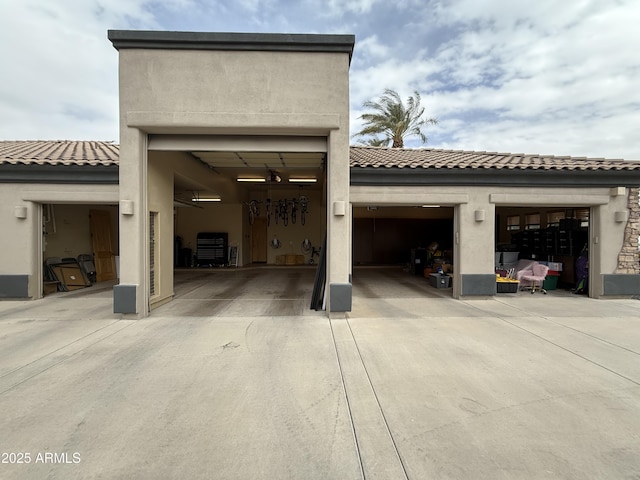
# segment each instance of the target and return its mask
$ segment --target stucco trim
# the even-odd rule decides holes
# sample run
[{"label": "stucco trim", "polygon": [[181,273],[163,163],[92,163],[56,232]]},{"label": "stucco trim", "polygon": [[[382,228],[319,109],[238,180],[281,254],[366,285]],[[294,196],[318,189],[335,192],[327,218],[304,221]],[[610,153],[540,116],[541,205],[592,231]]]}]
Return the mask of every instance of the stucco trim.
[{"label": "stucco trim", "polygon": [[640,275],[636,274],[602,274],[603,284],[603,295],[606,296],[629,295],[640,295]]},{"label": "stucco trim", "polygon": [[542,203],[546,205],[559,205],[567,207],[588,205],[605,205],[609,203],[610,199],[609,195],[596,195],[588,194],[588,201],[582,198],[578,198],[574,193],[561,193],[563,192],[551,193],[545,192],[543,196],[534,196],[529,193],[494,193],[490,194],[490,203],[501,205],[517,206],[522,205],[539,205]]},{"label": "stucco trim", "polygon": [[86,190],[39,190],[24,190],[20,198],[24,201],[29,201],[39,203],[68,203],[72,204],[76,203],[87,204],[104,204],[117,205],[119,202],[119,187],[115,185],[108,190],[96,189],[90,191]]},{"label": "stucco trim", "polygon": [[67,184],[119,184],[119,170],[118,166],[97,166],[75,165],[6,165],[0,165],[0,183],[44,183]]},{"label": "stucco trim", "polygon": [[108,38],[117,50],[132,48],[143,49],[202,50],[243,51],[271,51],[341,53],[348,54],[351,61],[355,42],[355,34],[296,34],[262,33],[206,32],[150,31],[134,30],[108,30]]},{"label": "stucco trim", "polygon": [[326,135],[332,130],[337,130],[341,128],[341,116],[337,114],[287,114],[251,113],[181,112],[131,111],[126,113],[127,126],[139,129],[147,133],[168,134],[195,134],[260,135],[291,134]]},{"label": "stucco trim", "polygon": [[29,275],[0,275],[0,298],[29,298]]},{"label": "stucco trim", "polygon": [[368,185],[372,186],[389,185],[405,186],[412,185],[435,186],[502,186],[506,185],[517,187],[629,187],[637,186],[640,179],[640,170],[550,170],[512,169],[456,168],[440,169],[436,168],[356,167],[351,167],[351,185]]},{"label": "stucco trim", "polygon": [[379,188],[370,189],[364,186],[355,186],[351,185],[349,193],[349,198],[352,205],[357,206],[365,206],[369,205],[382,206],[404,206],[427,205],[435,204],[442,205],[452,205],[465,204],[469,203],[469,195],[465,193],[433,193],[410,190],[399,191],[391,186],[389,189]]}]

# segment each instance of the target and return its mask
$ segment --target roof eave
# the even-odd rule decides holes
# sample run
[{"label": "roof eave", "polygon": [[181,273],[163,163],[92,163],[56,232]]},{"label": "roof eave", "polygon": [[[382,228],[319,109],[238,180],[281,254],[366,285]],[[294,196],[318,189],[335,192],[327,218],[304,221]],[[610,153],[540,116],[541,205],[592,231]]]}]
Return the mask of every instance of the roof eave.
[{"label": "roof eave", "polygon": [[355,42],[355,35],[349,34],[292,34],[268,33],[202,32],[158,31],[131,30],[108,30],[108,38],[117,50],[130,48],[147,49],[193,50],[260,51],[311,52],[336,53],[344,53],[349,55],[349,62],[352,58]]},{"label": "roof eave", "polygon": [[93,166],[81,165],[48,165],[2,164],[0,167],[0,182],[5,183],[42,183],[65,184],[119,184],[119,169],[117,165],[106,166],[100,165]]},{"label": "roof eave", "polygon": [[351,178],[350,185],[373,186],[385,185],[408,186],[499,186],[532,187],[613,187],[617,186],[636,187],[640,185],[640,170],[538,170],[516,169],[462,169],[458,168],[444,169],[427,168],[419,169],[397,168],[351,167],[350,172]]}]

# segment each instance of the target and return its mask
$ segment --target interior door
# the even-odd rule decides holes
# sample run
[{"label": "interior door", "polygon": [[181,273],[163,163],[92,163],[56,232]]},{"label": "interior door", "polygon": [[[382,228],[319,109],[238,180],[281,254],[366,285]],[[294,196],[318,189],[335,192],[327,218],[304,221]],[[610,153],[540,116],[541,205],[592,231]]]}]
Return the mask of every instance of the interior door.
[{"label": "interior door", "polygon": [[115,259],[112,249],[112,236],[110,214],[108,211],[98,210],[90,210],[90,222],[91,234],[96,272],[96,281],[99,282],[116,279]]},{"label": "interior door", "polygon": [[267,263],[267,223],[266,218],[256,217],[255,216],[251,231],[251,250],[252,254],[251,258],[253,263]]}]

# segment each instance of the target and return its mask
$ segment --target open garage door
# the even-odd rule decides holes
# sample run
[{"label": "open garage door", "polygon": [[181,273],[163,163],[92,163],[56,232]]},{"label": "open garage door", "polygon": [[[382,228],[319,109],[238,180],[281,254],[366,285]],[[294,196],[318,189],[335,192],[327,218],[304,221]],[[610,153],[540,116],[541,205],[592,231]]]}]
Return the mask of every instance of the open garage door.
[{"label": "open garage door", "polygon": [[42,263],[43,292],[45,296],[63,293],[68,296],[68,292],[74,292],[73,296],[84,295],[93,295],[100,292],[110,296],[112,287],[117,281],[117,270],[116,265],[119,252],[118,231],[118,206],[102,204],[42,204]]},{"label": "open garage door", "polygon": [[[162,212],[169,197],[173,202],[173,222],[169,226],[161,213],[156,224],[157,237],[167,245],[167,227],[173,240],[173,270],[171,280],[172,292],[177,299],[194,301],[194,307],[208,302],[222,315],[233,313],[240,303],[246,302],[247,311],[286,315],[288,311],[297,314],[309,308],[316,266],[326,228],[326,137],[224,137],[201,137],[196,146],[190,138],[158,136],[150,143],[149,162],[150,177],[154,181],[149,183],[150,208],[156,206]],[[152,306],[162,304],[169,289],[166,269],[156,269],[158,288],[150,298]],[[280,306],[267,307],[274,302]]]},{"label": "open garage door", "polygon": [[543,285],[548,292],[589,294],[589,241],[590,207],[511,207],[503,206],[496,208],[496,252],[495,256],[496,268],[504,272],[514,268],[515,273],[532,262],[543,263],[550,268]]},{"label": "open garage door", "polygon": [[[453,243],[454,208],[432,205],[420,206],[356,206],[353,210],[353,249],[352,256],[354,269],[353,280],[355,296],[361,288],[370,289],[390,281],[394,288],[380,287],[380,293],[394,291],[401,295],[411,292],[415,295],[428,295],[430,289],[438,289],[438,294],[446,293],[451,296],[451,277],[445,274],[453,274]],[[444,277],[436,277],[439,272],[444,273]]]}]

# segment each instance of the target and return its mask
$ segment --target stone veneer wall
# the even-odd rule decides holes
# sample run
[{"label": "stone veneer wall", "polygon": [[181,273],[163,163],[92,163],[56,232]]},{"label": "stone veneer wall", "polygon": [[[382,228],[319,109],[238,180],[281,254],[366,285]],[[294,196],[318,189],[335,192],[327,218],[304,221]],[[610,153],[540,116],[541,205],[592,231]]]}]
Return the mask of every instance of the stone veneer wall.
[{"label": "stone veneer wall", "polygon": [[618,257],[618,265],[615,273],[620,274],[640,274],[640,262],[638,250],[638,243],[640,232],[640,217],[639,188],[630,188],[628,198],[629,217],[625,228],[624,239],[624,243]]}]

